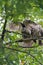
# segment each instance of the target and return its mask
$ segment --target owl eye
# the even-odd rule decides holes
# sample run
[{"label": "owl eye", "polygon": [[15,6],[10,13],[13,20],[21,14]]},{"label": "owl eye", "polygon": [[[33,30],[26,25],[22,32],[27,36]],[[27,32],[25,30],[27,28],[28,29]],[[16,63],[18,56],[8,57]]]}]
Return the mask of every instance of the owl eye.
[{"label": "owl eye", "polygon": [[24,27],[26,26],[22,23],[21,22],[22,27]]}]

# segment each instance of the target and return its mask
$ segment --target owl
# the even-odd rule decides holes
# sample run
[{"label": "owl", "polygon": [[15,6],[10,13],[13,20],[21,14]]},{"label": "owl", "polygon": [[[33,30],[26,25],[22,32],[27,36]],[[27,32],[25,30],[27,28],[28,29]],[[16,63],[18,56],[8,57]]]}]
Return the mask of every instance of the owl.
[{"label": "owl", "polygon": [[[23,21],[23,23],[21,23],[19,22],[18,24],[12,23],[9,25],[11,30],[21,32],[22,34],[22,40],[16,41],[20,43],[18,44],[23,47],[32,47],[34,43],[37,43],[37,40],[39,45],[43,45],[42,40],[38,38],[43,37],[43,30],[42,26],[30,20],[27,19]],[[33,40],[33,38],[34,38],[34,39]]]}]

